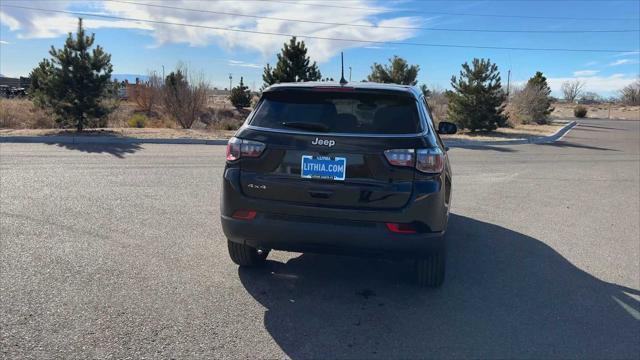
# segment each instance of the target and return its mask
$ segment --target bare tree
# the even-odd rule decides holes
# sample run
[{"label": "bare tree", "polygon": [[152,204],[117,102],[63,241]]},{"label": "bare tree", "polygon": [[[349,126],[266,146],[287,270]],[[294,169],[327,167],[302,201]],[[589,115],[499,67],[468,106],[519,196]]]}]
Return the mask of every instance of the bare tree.
[{"label": "bare tree", "polygon": [[561,90],[563,93],[565,100],[574,103],[581,93],[586,83],[579,80],[575,80],[573,81],[568,81],[564,82],[561,86]]},{"label": "bare tree", "polygon": [[636,81],[628,85],[619,91],[620,95],[620,99],[624,104],[629,105],[640,105],[640,79],[637,79]]},{"label": "bare tree", "polygon": [[154,72],[149,74],[147,81],[138,83],[131,85],[131,96],[136,103],[139,110],[143,111],[149,115],[159,106],[162,100],[162,86],[163,80]]},{"label": "bare tree", "polygon": [[429,90],[429,95],[427,101],[432,112],[433,117],[436,122],[445,121],[446,119],[448,104],[448,99],[445,93],[442,89],[437,87],[433,87],[433,88]]},{"label": "bare tree", "polygon": [[183,65],[179,65],[178,68],[167,76],[163,90],[163,100],[165,111],[168,114],[182,127],[186,129],[191,128],[195,122],[204,112],[209,91],[209,85],[205,82],[202,74],[190,74],[189,69]]},{"label": "bare tree", "polygon": [[580,97],[580,102],[584,104],[594,104],[601,103],[605,100],[600,95],[594,92],[584,92]]}]

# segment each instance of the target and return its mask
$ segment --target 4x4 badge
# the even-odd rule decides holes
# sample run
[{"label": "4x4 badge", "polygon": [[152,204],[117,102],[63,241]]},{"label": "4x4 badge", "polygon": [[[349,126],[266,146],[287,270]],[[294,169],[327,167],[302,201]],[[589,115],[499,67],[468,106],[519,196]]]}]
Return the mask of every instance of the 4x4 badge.
[{"label": "4x4 badge", "polygon": [[331,147],[335,145],[335,141],[333,140],[329,140],[316,138],[310,143],[313,145],[318,145]]}]

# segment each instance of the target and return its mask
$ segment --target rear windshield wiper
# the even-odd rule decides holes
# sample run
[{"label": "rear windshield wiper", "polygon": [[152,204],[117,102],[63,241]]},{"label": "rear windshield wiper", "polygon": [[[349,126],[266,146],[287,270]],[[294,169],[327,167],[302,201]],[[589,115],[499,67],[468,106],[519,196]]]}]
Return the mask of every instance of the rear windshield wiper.
[{"label": "rear windshield wiper", "polygon": [[329,131],[329,127],[327,125],[319,123],[303,122],[297,122],[293,121],[295,122],[284,122],[281,124],[285,127],[295,128],[299,129],[306,130],[321,132],[327,132]]}]

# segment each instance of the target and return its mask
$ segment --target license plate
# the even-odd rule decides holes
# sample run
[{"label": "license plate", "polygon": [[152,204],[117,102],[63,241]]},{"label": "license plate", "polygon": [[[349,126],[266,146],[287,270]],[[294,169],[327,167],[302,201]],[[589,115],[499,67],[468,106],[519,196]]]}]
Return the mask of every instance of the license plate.
[{"label": "license plate", "polygon": [[346,158],[342,157],[330,157],[320,156],[302,155],[301,178],[311,178],[324,179],[337,180],[341,181],[345,180],[346,168]]}]

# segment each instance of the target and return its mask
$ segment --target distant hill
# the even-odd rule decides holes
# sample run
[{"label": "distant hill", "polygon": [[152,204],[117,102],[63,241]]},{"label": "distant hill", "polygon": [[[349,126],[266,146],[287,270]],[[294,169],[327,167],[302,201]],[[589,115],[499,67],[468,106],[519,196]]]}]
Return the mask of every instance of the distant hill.
[{"label": "distant hill", "polygon": [[113,74],[112,73],[111,78],[113,80],[117,79],[118,81],[122,81],[126,80],[130,83],[135,83],[136,78],[140,79],[140,81],[144,81],[148,80],[148,76],[147,75],[133,74]]}]

